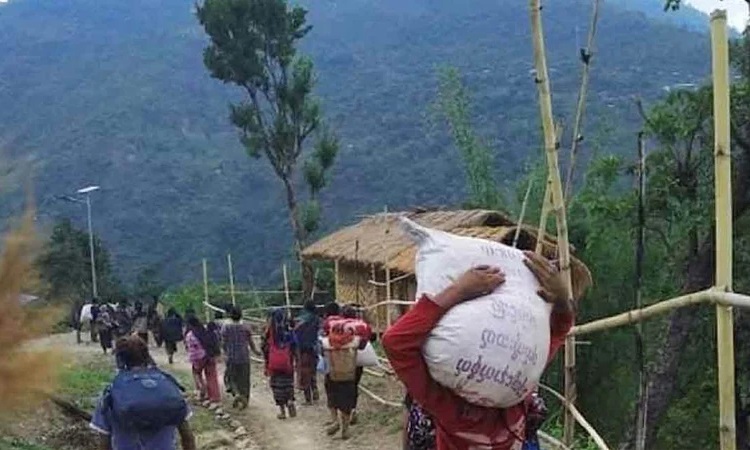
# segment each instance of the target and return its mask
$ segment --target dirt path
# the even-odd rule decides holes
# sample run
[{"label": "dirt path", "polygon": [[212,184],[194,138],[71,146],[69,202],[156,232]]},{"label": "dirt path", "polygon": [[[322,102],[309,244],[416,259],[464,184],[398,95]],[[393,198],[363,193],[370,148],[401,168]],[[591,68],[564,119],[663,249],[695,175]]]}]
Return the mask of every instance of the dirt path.
[{"label": "dirt path", "polygon": [[[360,397],[360,423],[352,428],[352,439],[343,442],[339,437],[332,438],[325,435],[324,424],[328,417],[323,398],[319,406],[298,406],[298,415],[295,419],[277,420],[278,411],[273,401],[267,380],[260,371],[257,363],[253,363],[251,400],[248,409],[242,412],[232,411],[226,398],[224,408],[250,432],[251,442],[247,448],[266,450],[298,450],[302,449],[319,450],[342,450],[349,449],[372,450],[391,450],[400,448],[400,434],[398,428],[398,421],[401,411],[395,408],[388,409],[371,401],[367,398]],[[98,355],[103,358],[100,347],[95,344],[75,344],[75,337],[72,333],[51,336],[37,341],[36,345],[57,347],[75,357],[88,358]],[[173,365],[168,364],[164,350],[152,347],[152,355],[159,366],[171,371],[190,373],[190,366],[183,351],[177,354]],[[223,367],[219,379],[223,380]],[[318,385],[322,392],[322,379]]]}]

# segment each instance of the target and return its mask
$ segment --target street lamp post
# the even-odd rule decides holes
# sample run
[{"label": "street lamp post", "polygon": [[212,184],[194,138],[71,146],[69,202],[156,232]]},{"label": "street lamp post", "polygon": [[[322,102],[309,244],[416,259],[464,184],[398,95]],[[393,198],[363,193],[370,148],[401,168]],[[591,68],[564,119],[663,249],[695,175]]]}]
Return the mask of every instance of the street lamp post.
[{"label": "street lamp post", "polygon": [[93,296],[94,298],[98,298],[98,293],[95,262],[95,254],[92,223],[91,199],[90,194],[101,188],[98,186],[87,186],[89,187],[82,188],[77,191],[80,194],[85,194],[86,196],[87,216],[89,241],[91,272]]}]

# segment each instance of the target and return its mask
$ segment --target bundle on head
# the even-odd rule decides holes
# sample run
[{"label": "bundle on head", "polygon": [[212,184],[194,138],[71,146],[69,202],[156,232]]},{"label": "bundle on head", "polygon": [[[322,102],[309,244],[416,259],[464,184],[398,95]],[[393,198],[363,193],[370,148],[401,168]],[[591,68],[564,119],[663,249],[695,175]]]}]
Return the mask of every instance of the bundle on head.
[{"label": "bundle on head", "polygon": [[28,287],[32,276],[32,263],[35,251],[35,243],[33,225],[33,211],[28,211],[19,227],[9,232],[6,236],[0,259],[0,335],[0,413],[8,415],[22,409],[32,408],[45,398],[44,392],[49,392],[53,387],[56,377],[57,359],[51,350],[35,349],[29,346],[30,341],[42,333],[49,320],[49,311],[44,316],[39,312],[34,313],[22,307],[20,300],[22,289]]}]

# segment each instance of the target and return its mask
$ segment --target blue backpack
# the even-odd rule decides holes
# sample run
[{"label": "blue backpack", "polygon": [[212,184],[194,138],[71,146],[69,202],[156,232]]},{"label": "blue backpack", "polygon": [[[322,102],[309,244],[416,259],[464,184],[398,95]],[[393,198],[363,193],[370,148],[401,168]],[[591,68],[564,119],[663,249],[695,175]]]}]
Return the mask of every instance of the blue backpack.
[{"label": "blue backpack", "polygon": [[170,426],[178,426],[185,420],[188,414],[188,406],[182,394],[182,388],[172,376],[154,367],[139,371],[122,370],[115,377],[108,390],[108,395],[114,420],[126,429],[142,431],[155,431]]}]

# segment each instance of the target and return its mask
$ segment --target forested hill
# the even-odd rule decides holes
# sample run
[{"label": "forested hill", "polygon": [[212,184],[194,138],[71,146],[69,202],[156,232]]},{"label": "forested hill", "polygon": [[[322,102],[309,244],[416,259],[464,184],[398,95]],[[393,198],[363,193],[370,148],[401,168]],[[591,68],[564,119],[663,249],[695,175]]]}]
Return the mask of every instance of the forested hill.
[{"label": "forested hill", "polygon": [[[146,266],[155,266],[173,282],[200,277],[200,257],[210,257],[217,278],[225,252],[232,251],[240,280],[264,281],[289,252],[288,225],[280,185],[264,161],[250,162],[227,123],[228,101],[238,93],[209,78],[201,62],[205,39],[195,19],[191,0],[13,0],[0,8],[0,145],[7,154],[32,167],[41,222],[69,216],[84,226],[85,211],[77,205],[53,200],[56,194],[69,194],[89,182],[104,188],[94,196],[94,223],[124,274],[131,277]],[[325,225],[328,229],[368,212],[419,205],[459,204],[464,197],[464,180],[457,154],[441,126],[431,125],[429,109],[436,93],[436,69],[447,64],[459,67],[473,94],[475,122],[494,148],[499,177],[510,186],[523,172],[525,162],[537,156],[539,120],[535,99],[527,3],[514,0],[305,0],[313,28],[304,46],[313,57],[319,74],[319,92],[329,119],[342,136],[342,149],[331,186],[325,193]],[[622,9],[616,2],[603,2],[586,135],[598,138],[603,151],[631,152],[637,120],[632,100],[636,94],[649,99],[663,94],[665,85],[703,81],[711,68],[707,34],[686,30],[679,18],[654,21],[641,12]],[[578,46],[584,42],[590,12],[588,0],[558,0],[547,2],[544,12],[556,113],[571,116],[579,80]],[[3,212],[17,211],[24,196],[7,196]]]}]

